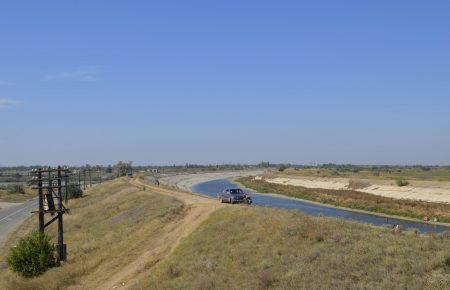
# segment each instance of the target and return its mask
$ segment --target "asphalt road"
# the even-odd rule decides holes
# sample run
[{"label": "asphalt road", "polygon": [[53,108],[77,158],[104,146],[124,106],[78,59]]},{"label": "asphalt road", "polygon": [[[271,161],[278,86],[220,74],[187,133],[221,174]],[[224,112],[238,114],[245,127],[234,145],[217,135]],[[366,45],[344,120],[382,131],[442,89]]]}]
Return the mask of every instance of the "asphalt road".
[{"label": "asphalt road", "polygon": [[35,198],[19,205],[0,210],[0,247],[5,241],[7,236],[11,232],[25,220],[25,219],[31,215],[31,211],[34,211],[38,209],[38,200],[39,199]]}]

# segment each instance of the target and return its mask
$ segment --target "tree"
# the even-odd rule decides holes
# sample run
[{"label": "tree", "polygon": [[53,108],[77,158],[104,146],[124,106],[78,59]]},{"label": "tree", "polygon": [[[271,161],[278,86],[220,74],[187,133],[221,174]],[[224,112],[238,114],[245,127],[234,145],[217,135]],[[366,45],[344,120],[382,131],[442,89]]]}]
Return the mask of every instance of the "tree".
[{"label": "tree", "polygon": [[83,192],[81,188],[76,184],[69,184],[67,187],[67,195],[68,199],[71,199],[80,198],[83,196]]},{"label": "tree", "polygon": [[127,162],[119,161],[115,166],[115,171],[116,169],[117,176],[126,176],[127,174],[132,172],[132,163],[131,161]]},{"label": "tree", "polygon": [[25,194],[25,190],[23,186],[19,184],[11,184],[13,185],[8,185],[6,188],[7,192],[11,194],[19,193],[20,194]]},{"label": "tree", "polygon": [[289,167],[286,165],[282,164],[279,168],[278,170],[281,172],[283,172]]},{"label": "tree", "polygon": [[105,173],[112,173],[113,171],[113,167],[110,165],[108,165],[105,171],[107,172]]}]

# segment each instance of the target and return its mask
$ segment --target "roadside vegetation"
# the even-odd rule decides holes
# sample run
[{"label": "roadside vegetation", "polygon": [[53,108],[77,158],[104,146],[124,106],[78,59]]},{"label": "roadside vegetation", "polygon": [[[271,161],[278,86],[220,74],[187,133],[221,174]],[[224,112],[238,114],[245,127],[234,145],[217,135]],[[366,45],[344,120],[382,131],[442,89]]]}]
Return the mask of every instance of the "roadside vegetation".
[{"label": "roadside vegetation", "polygon": [[50,268],[57,265],[54,253],[55,248],[51,241],[50,237],[47,234],[36,231],[26,237],[21,239],[20,239],[17,245],[11,249],[11,251],[7,258],[7,262],[10,269],[22,276],[28,278],[38,276]]},{"label": "roadside vegetation", "polygon": [[23,202],[32,198],[36,196],[36,193],[32,190],[31,189],[20,184],[7,184],[9,185],[4,185],[0,186],[0,202]]},{"label": "roadside vegetation", "polygon": [[140,283],[136,289],[448,289],[450,285],[450,238],[418,235],[413,232],[401,233],[353,222],[323,217],[309,217],[297,212],[291,212],[267,208],[238,206],[225,208],[217,211],[179,246],[169,258],[157,266],[154,272]]},{"label": "roadside vegetation", "polygon": [[[19,244],[20,239],[27,236],[37,228],[37,220],[35,216],[26,221],[7,241],[5,245],[0,251],[0,289],[59,289],[74,286],[80,289],[92,289],[97,288],[113,278],[122,268],[142,256],[144,251],[154,247],[162,233],[167,231],[166,226],[183,214],[184,208],[183,204],[175,199],[146,191],[142,191],[133,186],[124,178],[104,183],[87,191],[83,198],[71,199],[67,207],[72,211],[64,219],[64,235],[65,241],[68,245],[68,261],[60,267],[52,268],[37,278],[23,278],[7,268],[6,257],[12,253],[10,249]],[[45,230],[54,243],[56,242],[56,223]],[[155,262],[149,258],[148,262],[150,266]]]},{"label": "roadside vegetation", "polygon": [[308,188],[297,186],[276,184],[267,182],[262,179],[256,181],[254,177],[248,177],[237,180],[246,187],[255,190],[260,193],[274,193],[296,198],[337,206],[361,210],[390,215],[394,215],[418,219],[431,218],[436,218],[442,222],[450,223],[450,204],[426,202],[424,201],[397,199],[369,194],[368,193],[360,192],[353,190],[365,185],[356,182],[349,184],[355,189],[343,190],[317,189]]}]

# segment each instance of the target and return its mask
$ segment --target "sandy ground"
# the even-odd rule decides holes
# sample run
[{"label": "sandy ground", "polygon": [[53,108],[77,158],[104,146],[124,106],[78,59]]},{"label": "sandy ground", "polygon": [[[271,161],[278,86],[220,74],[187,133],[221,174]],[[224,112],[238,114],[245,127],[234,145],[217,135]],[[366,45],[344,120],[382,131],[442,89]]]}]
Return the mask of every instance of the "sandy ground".
[{"label": "sandy ground", "polygon": [[197,184],[213,180],[220,179],[224,179],[241,177],[250,176],[254,176],[262,174],[264,172],[261,170],[252,170],[250,171],[230,171],[209,173],[189,174],[184,174],[164,176],[159,179],[160,183],[166,185],[175,186],[185,191],[191,192],[191,187]]},{"label": "sandy ground", "polygon": [[[399,199],[409,199],[445,203],[450,203],[450,182],[444,182],[418,181],[412,181],[410,185],[402,187],[396,186],[395,181],[385,180],[363,180],[372,185],[365,188],[359,189],[356,191]],[[270,183],[287,185],[300,186],[308,188],[316,188],[340,190],[344,189],[348,189],[349,179],[341,178],[336,178],[290,177],[280,177],[276,178],[264,179]]]}]

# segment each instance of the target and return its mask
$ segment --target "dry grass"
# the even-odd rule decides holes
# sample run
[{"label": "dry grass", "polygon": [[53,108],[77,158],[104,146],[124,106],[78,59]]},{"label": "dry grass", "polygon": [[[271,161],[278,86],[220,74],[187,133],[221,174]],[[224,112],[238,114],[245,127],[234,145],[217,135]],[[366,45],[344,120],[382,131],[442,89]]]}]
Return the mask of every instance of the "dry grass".
[{"label": "dry grass", "polygon": [[[127,286],[139,289],[316,289],[368,288],[377,289],[388,288],[433,289],[450,287],[450,238],[435,236],[423,236],[412,233],[400,233],[347,221],[328,218],[308,217],[299,213],[265,208],[242,206],[227,206],[214,212],[191,234],[181,241],[175,251],[163,256],[152,255],[147,252],[166,242],[165,236],[176,233],[177,225],[187,226],[181,222],[188,211],[196,216],[196,211],[189,211],[195,204],[185,205],[172,197],[139,190],[123,178],[104,184],[93,189],[83,198],[71,201],[69,206],[73,212],[65,218],[65,238],[68,244],[69,261],[61,267],[52,269],[39,278],[31,279],[20,278],[5,268],[4,260],[7,248],[0,249],[0,289],[92,289],[107,288],[119,275],[138,261],[144,262],[139,272],[131,271]],[[35,218],[26,222],[7,242],[8,247],[14,245],[18,238],[27,234],[35,227],[37,222]],[[193,202],[201,197],[189,195]],[[204,207],[214,207],[214,204],[204,203]],[[49,233],[55,234],[55,228],[50,228]]]},{"label": "dry grass", "polygon": [[450,167],[429,168],[429,170],[425,170],[418,168],[399,167],[397,168],[388,168],[372,169],[368,168],[364,169],[360,169],[356,171],[339,169],[319,168],[297,169],[289,168],[282,172],[272,172],[279,176],[284,176],[288,175],[291,176],[314,177],[325,177],[327,178],[338,177],[360,179],[368,179],[395,180],[399,179],[433,181],[450,181]]},{"label": "dry grass", "polygon": [[358,179],[352,179],[349,181],[348,188],[354,190],[366,188],[371,186],[371,183],[367,181]]},{"label": "dry grass", "polygon": [[386,229],[372,227],[362,224],[329,218],[308,217],[299,213],[263,208],[238,206],[218,210],[196,231],[184,241],[170,257],[156,268],[152,275],[143,280],[135,289],[337,289],[448,289],[450,285],[450,239],[436,236],[422,236],[412,233],[395,233]]},{"label": "dry grass", "polygon": [[[21,278],[6,269],[4,262],[8,249],[17,242],[18,238],[25,235],[35,228],[37,223],[36,218],[27,221],[9,240],[6,247],[0,251],[1,262],[0,283],[0,289],[57,289],[71,287],[82,289],[92,289],[102,285],[129,263],[135,260],[147,249],[152,247],[152,243],[165,231],[167,224],[176,219],[184,212],[182,203],[173,198],[147,192],[143,192],[132,186],[126,180],[120,179],[97,187],[88,192],[88,196],[70,202],[71,215],[65,216],[65,240],[68,244],[68,262],[61,267],[52,269],[40,277],[33,279],[27,279]],[[56,230],[53,226],[47,230],[55,239]]]},{"label": "dry grass", "polygon": [[25,194],[15,193],[8,193],[7,190],[0,189],[0,202],[14,202],[18,203],[26,201],[34,197],[36,197],[36,192],[30,189],[31,188],[26,188],[25,190]]},{"label": "dry grass", "polygon": [[349,190],[314,189],[297,186],[276,184],[267,182],[263,180],[256,180],[252,177],[238,179],[238,181],[247,187],[255,190],[261,193],[275,193],[292,197],[338,206],[369,211],[373,212],[407,217],[419,219],[426,217],[436,217],[442,222],[446,222],[450,223],[450,204],[436,203],[422,201],[412,200],[397,199],[365,193],[349,189]]}]

